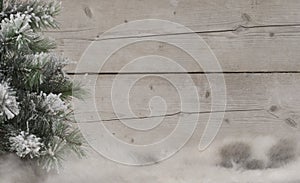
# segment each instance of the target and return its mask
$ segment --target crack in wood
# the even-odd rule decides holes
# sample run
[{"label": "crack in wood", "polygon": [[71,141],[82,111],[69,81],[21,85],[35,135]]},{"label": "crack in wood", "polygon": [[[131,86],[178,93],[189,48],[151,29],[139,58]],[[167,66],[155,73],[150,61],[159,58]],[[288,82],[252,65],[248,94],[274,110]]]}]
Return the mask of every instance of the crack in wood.
[{"label": "crack in wood", "polygon": [[56,30],[47,30],[43,32],[47,33],[67,33],[78,32],[82,32],[91,30],[95,30],[97,28],[87,28],[85,29],[74,29],[64,30],[60,30],[54,29]]},{"label": "crack in wood", "polygon": [[280,119],[280,117],[273,113],[269,110],[265,110],[268,111],[266,112],[273,116],[277,119]]},{"label": "crack in wood", "polygon": [[99,120],[84,122],[76,122],[79,123],[89,123],[106,122],[114,121],[129,120],[146,119],[154,118],[169,117],[180,115],[185,115],[202,114],[220,113],[222,112],[226,113],[239,112],[246,112],[261,111],[265,111],[265,109],[245,109],[243,110],[233,110],[215,111],[210,111],[192,112],[188,112],[180,111],[163,115],[147,116],[137,117],[119,118],[115,118],[109,119]]},{"label": "crack in wood", "polygon": [[[122,36],[103,38],[61,38],[59,39],[74,40],[93,41],[102,41],[106,40],[123,39],[131,39],[153,37],[168,36],[172,36],[190,34],[205,34],[220,33],[231,32],[235,32],[241,29],[241,28],[245,29],[249,29],[268,28],[289,27],[298,27],[300,26],[300,22],[299,24],[283,24],[263,25],[254,25],[250,26],[246,25],[239,25],[236,27],[232,29],[209,30],[189,32],[167,33],[161,34],[139,35],[127,36]],[[89,30],[93,30],[96,28],[92,28],[88,29],[73,30],[59,31],[47,31],[53,33],[72,32],[80,32]]]}]

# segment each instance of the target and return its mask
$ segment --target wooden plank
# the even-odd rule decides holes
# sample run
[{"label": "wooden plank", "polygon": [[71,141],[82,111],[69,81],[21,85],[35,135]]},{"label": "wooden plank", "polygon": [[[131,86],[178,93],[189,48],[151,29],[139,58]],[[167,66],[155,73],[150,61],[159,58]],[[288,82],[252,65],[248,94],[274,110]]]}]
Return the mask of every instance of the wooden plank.
[{"label": "wooden plank", "polygon": [[[282,0],[265,1],[251,0],[232,1],[230,0],[190,0],[186,1],[174,0],[156,0],[152,1],[142,0],[138,1],[134,0],[129,0],[125,2],[121,0],[109,1],[87,0],[88,1],[72,0],[63,0],[63,10],[59,18],[63,28],[57,33],[68,33],[63,36],[67,37],[69,33],[80,32],[86,31],[90,32],[86,36],[80,38],[90,38],[91,35],[95,36],[117,25],[128,22],[141,19],[160,19],[172,21],[182,24],[192,29],[197,32],[203,31],[226,30],[230,30],[235,29],[240,26],[258,26],[281,25],[299,24],[299,10],[300,6],[297,0],[286,1]],[[150,30],[134,29],[126,32],[115,32],[113,37],[125,34],[130,35],[144,34]],[[158,34],[167,33],[171,32],[160,32],[164,29],[160,29]]]},{"label": "wooden plank", "polygon": [[[182,115],[193,115],[201,113],[219,112],[217,111],[211,111],[212,101],[212,94],[211,87],[220,85],[220,80],[216,79],[214,83],[209,84],[205,76],[201,74],[183,75],[185,74],[151,75],[119,75],[117,79],[115,75],[107,75],[77,76],[77,80],[83,81],[90,90],[91,94],[95,92],[95,98],[87,96],[84,102],[76,101],[75,109],[79,116],[79,122],[90,123],[100,121],[98,113],[103,121],[111,121],[120,119],[129,120],[134,123],[138,123],[142,121],[150,123],[156,118],[162,118],[167,116],[177,118]],[[300,90],[298,83],[300,79],[300,74],[290,73],[288,74],[228,74],[224,75],[226,84],[226,97],[227,101],[226,108],[226,112],[234,112],[239,116],[239,112],[256,111],[266,119],[270,118],[279,120],[286,125],[291,127],[297,129],[300,118],[299,111],[300,98],[298,94]],[[178,90],[183,87],[191,89],[196,86],[196,91],[199,97],[199,102],[192,96],[186,94],[182,100]],[[125,113],[117,109],[115,105],[122,105],[128,102],[133,113]],[[112,89],[113,83],[116,79],[123,84],[130,87],[133,82],[133,84],[129,92],[125,88],[121,89],[114,85],[115,89]],[[222,108],[222,102],[216,101],[215,106]],[[123,99],[121,94],[128,94],[128,98]],[[217,95],[224,95],[221,91],[217,90]],[[95,86],[90,82],[93,80],[97,82]],[[200,110],[196,109],[198,104],[200,104]],[[140,78],[134,84],[135,78]],[[221,79],[222,75],[215,75]],[[167,103],[165,108],[162,102]],[[191,80],[186,78],[191,76]],[[112,96],[116,97],[112,101]],[[95,101],[96,108],[93,107]],[[181,106],[190,106],[185,108]],[[113,101],[115,102],[113,107]]]},{"label": "wooden plank", "polygon": [[[300,57],[299,49],[300,41],[300,27],[295,27],[267,28],[245,29],[240,31],[215,33],[198,34],[205,40],[217,59],[224,72],[230,72],[283,71],[298,71],[300,68],[300,63],[298,60]],[[84,64],[80,65],[80,72],[118,72],[127,64],[137,58],[142,56],[153,55],[163,56],[168,58],[181,65],[187,72],[198,72],[204,71],[195,60],[183,50],[169,44],[161,42],[148,41],[144,39],[144,42],[135,43],[120,49],[111,56],[100,71],[96,65],[105,60],[89,59],[84,59]],[[69,33],[73,38],[64,38],[65,34],[59,34],[58,44],[59,44],[57,51],[69,57],[75,61],[67,69],[68,72],[75,72],[77,64],[85,50],[92,41],[79,38],[86,34],[78,35]],[[155,39],[172,39],[187,45],[187,50],[195,52],[197,56],[208,61],[211,55],[207,46],[202,43],[202,47],[198,48],[192,43],[195,37],[190,37],[186,35],[178,35],[174,36],[168,36],[152,37]],[[104,40],[94,43],[96,45],[102,45],[109,47],[128,40],[120,39],[122,40]],[[167,64],[164,66],[151,68],[144,66],[143,69],[149,72],[154,72],[158,71],[171,72],[170,68]],[[106,49],[99,48],[89,53],[89,57],[98,58]],[[135,41],[142,41],[142,38],[136,38]],[[214,70],[205,70],[209,72]],[[200,63],[204,61],[200,60]]]},{"label": "wooden plank", "polygon": [[[278,0],[272,1],[245,0],[239,1],[221,0],[194,0],[184,1],[170,0],[140,1],[130,0],[125,2],[120,0],[114,1],[106,1],[90,0],[86,1],[72,0],[63,0],[63,5],[64,9],[58,19],[62,26],[60,31],[48,31],[47,34],[58,39],[59,46],[57,50],[77,62],[91,41],[95,39],[104,32],[122,23],[147,18],[173,21],[184,25],[196,32],[202,32],[201,36],[205,39],[217,57],[224,71],[232,72],[239,71],[284,71],[299,70],[300,66],[298,61],[299,27],[291,27],[288,25],[299,25],[299,8],[300,4],[295,0],[289,1]],[[188,71],[199,71],[199,68],[194,66],[189,59],[180,52],[176,54],[166,44],[156,44],[146,49],[144,45],[137,48],[133,46],[131,50],[133,55],[138,55],[142,53],[149,53],[150,49],[154,49],[150,53],[157,52],[155,53],[163,52],[163,54],[177,58],[175,61],[184,65]],[[162,28],[149,30],[149,28],[135,27],[131,29],[126,29],[122,31],[113,31],[105,37],[113,38],[127,36],[155,35],[181,33],[182,29],[177,30],[166,28]],[[111,72],[118,71],[119,67],[127,62],[128,56],[120,53],[119,57],[116,56],[111,65],[103,71]],[[76,64],[72,64],[68,69],[71,73],[75,70]],[[88,67],[85,72],[91,72]]]},{"label": "wooden plank", "polygon": [[[235,112],[226,112],[222,125],[216,137],[215,141],[220,141],[225,138],[230,138],[256,136],[271,136],[279,138],[286,138],[290,136],[295,136],[299,135],[299,129],[290,126],[281,119],[275,117],[265,111],[239,111]],[[102,123],[109,132],[117,138],[129,144],[144,145],[154,143],[167,137],[177,127],[179,120],[179,116],[168,116],[163,120],[162,120],[160,125],[150,130],[145,131],[135,130],[123,124],[124,120],[99,121],[94,123],[80,123],[80,127],[88,130],[90,134],[97,133],[98,128]],[[199,142],[208,121],[209,114],[199,114],[199,118],[196,129],[191,140],[190,145],[194,146],[194,148],[198,148]],[[192,128],[193,121],[189,120],[190,116],[196,114],[186,114],[186,116],[181,115],[182,121],[183,119],[185,128]],[[147,121],[140,119],[136,119],[136,123],[146,123]],[[155,117],[150,119],[155,120]]]}]

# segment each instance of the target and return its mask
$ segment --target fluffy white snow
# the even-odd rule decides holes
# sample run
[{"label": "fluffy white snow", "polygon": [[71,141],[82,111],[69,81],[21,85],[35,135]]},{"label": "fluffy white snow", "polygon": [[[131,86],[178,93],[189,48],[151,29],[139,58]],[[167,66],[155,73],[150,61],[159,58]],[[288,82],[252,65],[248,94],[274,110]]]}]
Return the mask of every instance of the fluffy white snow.
[{"label": "fluffy white snow", "polygon": [[[258,170],[228,169],[217,166],[219,160],[218,153],[219,148],[224,144],[233,141],[237,141],[234,139],[226,139],[223,141],[215,142],[208,149],[203,152],[199,152],[196,148],[189,145],[167,160],[157,164],[149,166],[135,167],[122,165],[109,161],[90,149],[89,157],[81,160],[69,161],[65,161],[65,168],[58,174],[53,173],[46,177],[42,176],[32,176],[33,171],[27,167],[15,166],[13,162],[19,160],[6,160],[10,162],[5,164],[0,162],[0,183],[11,183],[19,179],[21,175],[28,174],[27,178],[24,178],[22,183],[55,183],[59,182],[68,183],[97,183],[101,182],[110,183],[119,183],[123,182],[134,183],[219,183],[295,183],[300,182],[300,160],[298,159],[280,168]],[[269,136],[261,137],[238,139],[254,145],[253,152],[257,158],[266,159],[265,153],[278,139]],[[8,171],[13,165],[14,170]],[[74,159],[70,156],[70,160]]]}]

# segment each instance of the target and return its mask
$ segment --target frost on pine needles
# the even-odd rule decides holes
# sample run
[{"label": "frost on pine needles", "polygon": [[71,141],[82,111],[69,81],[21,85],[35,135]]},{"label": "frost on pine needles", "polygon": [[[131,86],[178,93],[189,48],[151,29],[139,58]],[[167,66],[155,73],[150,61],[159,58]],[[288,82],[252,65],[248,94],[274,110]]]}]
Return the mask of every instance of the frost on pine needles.
[{"label": "frost on pine needles", "polygon": [[56,47],[53,41],[43,35],[43,30],[50,28],[59,28],[54,16],[58,15],[60,8],[60,2],[53,0],[5,0],[0,15],[0,105],[0,153],[9,153],[13,152],[23,160],[32,159],[36,161],[38,165],[47,170],[56,169],[61,165],[65,155],[72,152],[81,157],[84,155],[83,147],[84,141],[80,131],[71,124],[75,123],[70,105],[71,99],[75,97],[81,97],[82,92],[80,86],[72,81],[65,73],[63,69],[68,64],[68,59],[50,52]]},{"label": "frost on pine needles", "polygon": [[48,108],[51,113],[55,114],[59,112],[63,112],[67,110],[67,107],[64,101],[60,98],[61,96],[61,94],[56,95],[56,94],[51,93],[47,95],[44,92],[43,95],[45,98],[45,104]]},{"label": "frost on pine needles", "polygon": [[1,30],[4,36],[11,40],[14,39],[17,45],[18,50],[19,49],[30,40],[34,39],[35,35],[33,32],[33,31],[29,24],[31,21],[29,16],[25,14],[18,13],[16,14],[11,14],[9,18],[4,18],[1,23]]},{"label": "frost on pine needles", "polygon": [[17,14],[11,14],[10,17],[6,18],[4,18],[1,22],[1,29],[3,33],[7,35],[10,34],[16,34],[14,35],[23,34],[21,33],[25,34],[27,32],[33,32],[29,24],[31,21],[29,16],[25,14],[21,14],[19,11]]},{"label": "frost on pine needles", "polygon": [[41,141],[41,139],[32,134],[26,133],[28,132],[21,131],[17,136],[11,137],[10,136],[9,141],[11,144],[11,151],[15,151],[18,156],[23,158],[27,156],[31,157],[29,158],[39,157],[41,153],[40,152],[41,148],[45,145],[39,141]]},{"label": "frost on pine needles", "polygon": [[19,107],[16,99],[15,92],[14,92],[9,88],[8,84],[4,82],[5,83],[0,83],[0,116],[4,116],[5,115],[8,119],[12,119],[13,118],[17,115],[19,114]]}]

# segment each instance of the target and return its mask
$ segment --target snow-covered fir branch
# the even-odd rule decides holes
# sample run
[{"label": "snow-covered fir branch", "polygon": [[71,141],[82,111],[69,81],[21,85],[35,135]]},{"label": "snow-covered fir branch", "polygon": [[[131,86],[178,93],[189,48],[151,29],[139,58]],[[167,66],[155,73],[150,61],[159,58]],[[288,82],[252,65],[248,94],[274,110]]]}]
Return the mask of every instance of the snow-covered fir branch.
[{"label": "snow-covered fir branch", "polygon": [[58,28],[58,24],[55,19],[55,16],[57,16],[61,8],[61,2],[55,0],[51,1],[37,0],[29,0],[25,1],[21,1],[14,3],[7,2],[3,14],[2,12],[2,17],[8,17],[12,15],[13,14],[18,14],[18,13],[26,15],[31,20],[30,23],[31,27],[35,30],[37,29],[38,30],[42,28]]},{"label": "snow-covered fir branch", "polygon": [[0,152],[11,152],[15,153],[24,160],[33,159],[47,170],[56,169],[60,166],[66,153],[71,151],[75,153],[80,157],[84,155],[82,147],[84,143],[83,138],[79,130],[71,125],[74,121],[70,104],[70,99],[76,95],[78,98],[82,94],[80,85],[74,83],[65,73],[63,69],[68,63],[68,59],[49,52],[55,47],[55,43],[50,39],[44,36],[42,30],[49,28],[57,28],[58,24],[55,19],[59,12],[60,8],[60,2],[56,1],[30,0],[5,0],[2,13],[0,11],[0,123]]},{"label": "snow-covered fir branch", "polygon": [[47,95],[48,94],[42,93],[43,97],[45,98],[44,105],[47,106],[49,112],[53,114],[56,114],[60,112],[65,112],[68,108],[64,101],[61,98],[61,94],[55,94],[51,93]]},{"label": "snow-covered fir branch", "polygon": [[29,132],[21,131],[18,135],[10,137],[9,140],[9,141],[11,144],[11,151],[16,152],[16,153],[18,156],[23,158],[27,156],[31,158],[39,157],[41,154],[41,148],[45,145],[41,142],[41,139],[32,134],[27,133]]},{"label": "snow-covered fir branch", "polygon": [[9,119],[11,119],[15,117],[15,116],[19,114],[19,108],[17,100],[15,94],[15,92],[10,89],[9,85],[5,82],[1,83],[0,84],[0,116],[5,116]]}]

